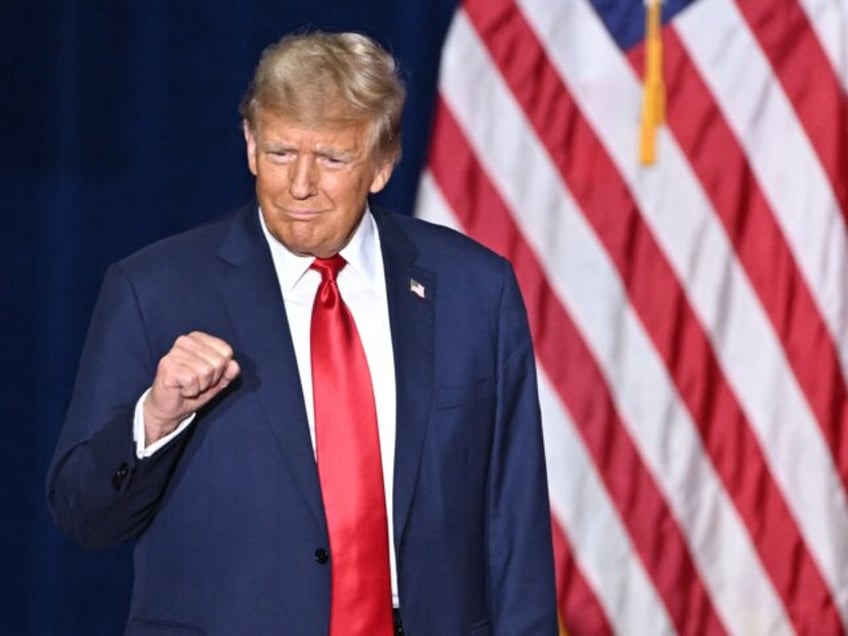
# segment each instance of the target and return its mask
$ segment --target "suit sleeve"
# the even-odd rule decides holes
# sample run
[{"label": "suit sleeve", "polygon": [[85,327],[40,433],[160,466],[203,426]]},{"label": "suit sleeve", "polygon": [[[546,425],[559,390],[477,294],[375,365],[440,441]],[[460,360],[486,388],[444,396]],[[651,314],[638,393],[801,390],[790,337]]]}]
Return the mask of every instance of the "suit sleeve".
[{"label": "suit sleeve", "polygon": [[133,411],[137,399],[152,382],[157,361],[150,351],[142,313],[130,281],[117,265],[107,271],[94,311],[83,351],[71,400],[47,479],[48,506],[59,527],[85,548],[96,549],[110,547],[133,537],[143,530],[152,518],[188,436],[183,434],[148,459],[140,460],[136,457],[133,435]]},{"label": "suit sleeve", "polygon": [[558,634],[550,517],[540,414],[533,349],[524,305],[511,267],[505,263],[506,271],[498,318],[497,391],[496,424],[488,489],[488,547],[490,601],[495,634],[510,635],[529,634]]}]

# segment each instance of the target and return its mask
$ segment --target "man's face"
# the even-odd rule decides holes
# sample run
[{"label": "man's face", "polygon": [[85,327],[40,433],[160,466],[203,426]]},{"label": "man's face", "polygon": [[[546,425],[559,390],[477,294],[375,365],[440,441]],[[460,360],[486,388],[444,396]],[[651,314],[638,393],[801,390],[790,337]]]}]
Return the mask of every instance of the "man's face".
[{"label": "man's face", "polygon": [[346,244],[358,225],[365,210],[367,194],[381,191],[389,179],[393,166],[391,162],[378,160],[369,145],[369,123],[312,126],[300,124],[284,116],[261,111],[254,131],[245,124],[245,134],[249,167],[256,180],[256,192],[265,222],[273,236],[295,254],[327,258],[339,252]]}]

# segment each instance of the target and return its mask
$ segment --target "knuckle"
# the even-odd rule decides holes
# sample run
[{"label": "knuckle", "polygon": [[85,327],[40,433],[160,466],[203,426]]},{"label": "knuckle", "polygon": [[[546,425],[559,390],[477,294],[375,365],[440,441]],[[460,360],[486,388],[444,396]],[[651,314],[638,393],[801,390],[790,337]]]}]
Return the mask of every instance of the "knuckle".
[{"label": "knuckle", "polygon": [[194,389],[200,385],[200,381],[196,373],[186,370],[181,373],[177,379],[180,386],[190,389]]},{"label": "knuckle", "polygon": [[199,370],[201,376],[206,383],[211,382],[214,378],[216,371],[216,367],[208,362],[203,362]]},{"label": "knuckle", "polygon": [[215,337],[211,337],[210,343],[210,347],[216,356],[222,358],[227,359],[231,357],[233,353],[230,345],[225,340]]},{"label": "knuckle", "polygon": [[187,346],[190,341],[190,335],[182,334],[175,339],[174,348],[183,347]]},{"label": "knuckle", "polygon": [[173,367],[172,358],[168,355],[164,355],[159,361],[157,365],[157,375],[169,375]]}]

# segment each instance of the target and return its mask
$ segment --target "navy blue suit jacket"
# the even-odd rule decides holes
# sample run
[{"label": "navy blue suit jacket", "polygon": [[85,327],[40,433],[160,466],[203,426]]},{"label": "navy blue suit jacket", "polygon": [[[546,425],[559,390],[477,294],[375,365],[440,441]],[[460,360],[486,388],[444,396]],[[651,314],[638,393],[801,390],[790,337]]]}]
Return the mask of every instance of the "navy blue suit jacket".
[{"label": "navy blue suit jacket", "polygon": [[[109,268],[92,319],[71,403],[48,478],[48,500],[58,524],[82,545],[95,550],[134,539],[135,578],[127,630],[129,634],[327,634],[331,568],[315,555],[329,544],[318,479],[285,308],[254,202],[232,216],[157,243]],[[505,260],[454,231],[377,210],[375,214],[383,252],[396,371],[397,423],[393,499],[400,605],[407,633],[417,635],[557,633],[549,512],[533,354],[524,307],[511,267]],[[150,459],[136,460],[131,433],[134,402],[151,383],[158,362],[179,335],[197,329],[229,341],[242,370],[239,380],[200,412],[189,429]],[[409,290],[412,279],[425,286],[424,299]]]}]

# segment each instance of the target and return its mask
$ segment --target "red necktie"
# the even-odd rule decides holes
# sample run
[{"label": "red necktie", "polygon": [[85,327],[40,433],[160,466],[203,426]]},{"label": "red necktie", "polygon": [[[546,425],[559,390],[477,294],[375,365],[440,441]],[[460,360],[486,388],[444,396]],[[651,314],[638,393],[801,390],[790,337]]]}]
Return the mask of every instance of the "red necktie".
[{"label": "red necktie", "polygon": [[330,636],[387,635],[393,634],[393,622],[388,545],[388,532],[376,414],[371,382],[365,354],[351,314],[339,295],[335,277],[346,263],[340,255],[327,259],[316,259],[311,267],[320,272],[322,280],[314,301],[311,325],[311,352],[317,457],[319,475],[329,533],[332,573]]}]

